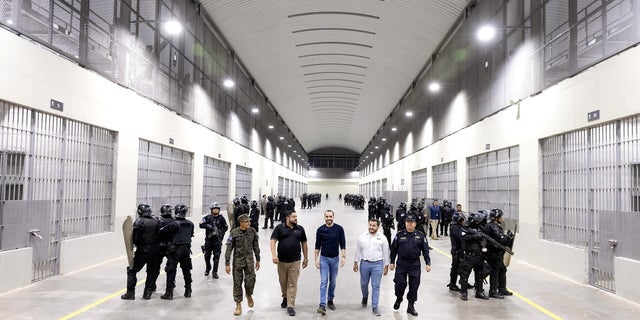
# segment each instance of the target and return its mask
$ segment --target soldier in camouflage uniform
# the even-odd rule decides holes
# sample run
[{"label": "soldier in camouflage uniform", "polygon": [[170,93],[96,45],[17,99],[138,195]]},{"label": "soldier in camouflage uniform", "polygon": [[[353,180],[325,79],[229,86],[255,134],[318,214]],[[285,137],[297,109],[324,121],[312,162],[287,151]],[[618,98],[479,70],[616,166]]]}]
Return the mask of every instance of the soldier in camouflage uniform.
[{"label": "soldier in camouflage uniform", "polygon": [[[256,279],[255,271],[259,270],[260,266],[260,255],[259,240],[257,232],[252,228],[250,228],[250,218],[245,214],[238,217],[240,226],[231,231],[227,241],[227,247],[225,257],[225,270],[228,275],[231,271],[230,264],[232,252],[233,252],[233,296],[236,303],[236,308],[233,315],[240,315],[242,312],[241,303],[243,299],[242,293],[242,284],[244,280],[248,307],[252,308],[254,304],[252,297]],[[255,270],[254,267],[254,254],[255,256]]]}]

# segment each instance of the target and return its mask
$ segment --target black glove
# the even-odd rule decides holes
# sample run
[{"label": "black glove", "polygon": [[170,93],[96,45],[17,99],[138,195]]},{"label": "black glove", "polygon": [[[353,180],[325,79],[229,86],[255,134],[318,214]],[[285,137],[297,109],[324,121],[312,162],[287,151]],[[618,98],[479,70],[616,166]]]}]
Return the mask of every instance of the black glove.
[{"label": "black glove", "polygon": [[514,235],[511,230],[508,230],[507,232],[507,236],[510,238],[512,238]]}]

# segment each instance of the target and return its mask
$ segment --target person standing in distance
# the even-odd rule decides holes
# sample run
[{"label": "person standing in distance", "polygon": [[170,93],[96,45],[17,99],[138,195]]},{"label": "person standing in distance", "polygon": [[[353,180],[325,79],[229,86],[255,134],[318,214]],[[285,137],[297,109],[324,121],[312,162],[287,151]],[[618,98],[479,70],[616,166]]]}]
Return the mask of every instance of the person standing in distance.
[{"label": "person standing in distance", "polygon": [[366,307],[368,298],[368,289],[369,283],[371,280],[372,294],[372,311],[374,315],[379,316],[381,315],[378,307],[379,301],[381,279],[383,275],[387,276],[389,265],[390,257],[389,246],[385,237],[380,235],[378,232],[380,225],[379,220],[371,219],[368,223],[368,232],[364,233],[359,236],[355,251],[353,268],[354,272],[360,271],[360,284],[363,298],[361,303],[363,307]]},{"label": "person standing in distance", "polygon": [[391,245],[390,264],[390,268],[392,271],[396,268],[395,261],[398,256],[397,267],[394,278],[396,300],[393,306],[394,310],[398,310],[403,299],[405,289],[407,286],[407,276],[408,280],[409,290],[407,296],[409,302],[407,312],[414,316],[418,315],[414,305],[417,300],[417,293],[420,282],[421,270],[420,255],[422,254],[426,263],[425,270],[431,272],[431,263],[429,253],[429,246],[425,235],[420,231],[416,229],[416,217],[412,215],[408,215],[405,220],[406,226],[406,230],[397,233]]},{"label": "person standing in distance", "polygon": [[191,255],[191,239],[194,235],[194,226],[192,222],[186,218],[188,207],[182,204],[179,204],[174,207],[175,221],[160,229],[159,234],[162,237],[166,237],[172,239],[167,249],[168,253],[168,260],[165,269],[167,276],[165,293],[160,298],[168,301],[173,299],[173,290],[175,287],[175,280],[177,272],[177,267],[179,263],[183,274],[185,286],[184,296],[189,299],[192,293],[192,289],[191,285],[192,281],[191,271],[192,267]]},{"label": "person standing in distance", "polygon": [[[287,313],[291,316],[295,316],[295,301],[297,290],[297,282],[300,272],[300,264],[304,270],[308,264],[308,254],[307,237],[304,228],[297,224],[297,214],[294,210],[286,214],[285,223],[278,224],[271,235],[270,242],[270,249],[273,263],[277,264],[279,280],[283,300],[281,304],[281,308],[287,308]],[[300,253],[302,249],[302,258]]]},{"label": "person standing in distance", "polygon": [[[254,304],[252,297],[257,275],[254,273],[260,269],[260,257],[259,238],[256,230],[250,226],[250,218],[245,214],[238,217],[240,226],[232,230],[227,241],[227,245],[225,257],[225,273],[230,274],[231,270],[230,263],[232,252],[233,254],[233,297],[236,304],[234,315],[240,315],[242,311],[241,303],[243,299],[242,285],[244,281],[248,307],[252,308]],[[255,256],[255,270],[254,267],[254,254]]]},{"label": "person standing in distance", "polygon": [[334,212],[331,210],[326,210],[324,214],[325,223],[317,229],[315,245],[315,265],[320,271],[321,276],[320,291],[320,303],[317,312],[323,315],[326,315],[326,307],[335,311],[334,298],[335,294],[336,280],[338,272],[338,266],[343,267],[346,260],[346,243],[344,229],[339,225],[334,223]]}]

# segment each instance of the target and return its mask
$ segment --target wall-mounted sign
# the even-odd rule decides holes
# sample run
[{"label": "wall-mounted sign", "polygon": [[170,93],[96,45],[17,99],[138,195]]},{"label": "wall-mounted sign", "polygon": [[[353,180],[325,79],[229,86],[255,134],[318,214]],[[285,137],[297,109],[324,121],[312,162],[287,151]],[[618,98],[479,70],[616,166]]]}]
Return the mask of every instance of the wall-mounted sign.
[{"label": "wall-mounted sign", "polygon": [[600,119],[600,110],[596,110],[596,111],[589,112],[587,118],[588,118],[588,122],[595,121]]},{"label": "wall-mounted sign", "polygon": [[51,108],[59,111],[63,111],[63,102],[58,101],[53,99],[51,99],[50,102],[50,106]]}]

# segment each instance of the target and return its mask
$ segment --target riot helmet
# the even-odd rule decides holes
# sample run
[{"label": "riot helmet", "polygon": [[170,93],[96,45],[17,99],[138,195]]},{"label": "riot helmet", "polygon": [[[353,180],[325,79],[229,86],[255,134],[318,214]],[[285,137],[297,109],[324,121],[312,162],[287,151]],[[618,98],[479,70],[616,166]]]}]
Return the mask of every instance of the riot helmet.
[{"label": "riot helmet", "polygon": [[168,204],[163,204],[160,209],[161,215],[163,217],[170,217],[172,213],[173,208],[172,206]]},{"label": "riot helmet", "polygon": [[484,219],[484,214],[480,212],[471,212],[468,217],[468,222],[470,225],[477,226],[481,224],[481,223]]},{"label": "riot helmet", "polygon": [[458,223],[460,223],[464,222],[465,218],[465,217],[464,213],[460,212],[455,212],[452,216],[452,220]]},{"label": "riot helmet", "polygon": [[234,206],[239,206],[240,204],[240,199],[236,197],[236,198],[233,199],[233,202]]},{"label": "riot helmet", "polygon": [[500,209],[495,208],[490,210],[489,216],[491,221],[499,221],[500,219],[503,215],[503,211]]},{"label": "riot helmet", "polygon": [[274,200],[273,196],[269,196],[267,197],[268,201],[273,201]]},{"label": "riot helmet", "polygon": [[211,210],[216,208],[219,209],[221,208],[219,203],[217,202],[212,202],[209,207],[210,211]]},{"label": "riot helmet", "polygon": [[150,206],[146,204],[139,204],[137,208],[137,213],[139,216],[150,217],[152,216],[152,210]]},{"label": "riot helmet", "polygon": [[248,204],[248,202],[249,202],[247,197],[246,195],[242,195],[240,199],[241,203],[244,204]]},{"label": "riot helmet", "polygon": [[252,209],[253,208],[257,208],[257,204],[258,205],[256,200],[252,200],[250,205]]},{"label": "riot helmet", "polygon": [[405,202],[401,202],[398,207],[400,209],[405,209],[406,211],[407,206]]},{"label": "riot helmet", "polygon": [[179,204],[174,207],[175,217],[178,218],[184,219],[186,216],[188,209],[189,208],[185,205],[183,204]]}]

